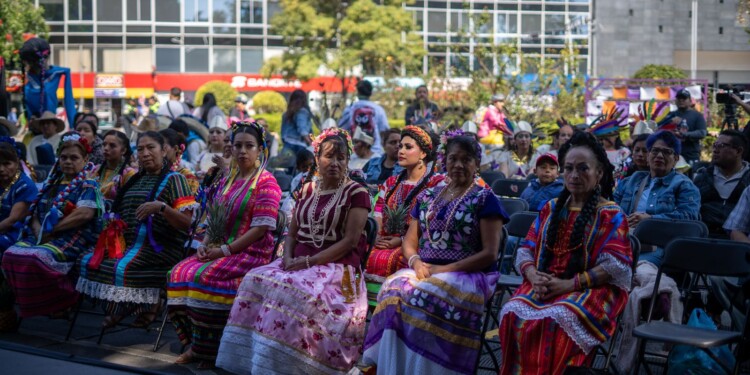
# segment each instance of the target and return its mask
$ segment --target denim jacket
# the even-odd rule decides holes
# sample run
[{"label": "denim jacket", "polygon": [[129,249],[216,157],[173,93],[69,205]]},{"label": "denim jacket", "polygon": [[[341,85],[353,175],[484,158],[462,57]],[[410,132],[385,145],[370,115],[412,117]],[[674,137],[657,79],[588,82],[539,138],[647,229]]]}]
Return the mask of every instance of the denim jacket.
[{"label": "denim jacket", "polygon": [[[381,157],[372,158],[363,169],[366,175],[366,182],[369,184],[382,184],[385,180],[379,182],[380,173],[381,175],[383,161],[385,160],[386,156],[379,156]],[[404,169],[397,163],[395,162],[392,175],[396,175]]]},{"label": "denim jacket", "polygon": [[[655,218],[666,219],[691,220],[699,220],[701,199],[698,189],[689,178],[673,170],[665,176],[656,179],[648,197],[646,213]],[[639,171],[629,177],[621,181],[614,193],[614,200],[623,210],[627,215],[635,212],[636,196],[643,180],[651,178],[649,171]],[[646,181],[646,189],[650,182]]]},{"label": "denim jacket", "polygon": [[281,137],[283,142],[305,147],[308,145],[304,140],[308,135],[312,133],[311,114],[306,108],[301,108],[295,115],[292,121],[287,120],[286,116],[282,114]]},{"label": "denim jacket", "polygon": [[542,186],[538,178],[535,178],[524,190],[521,195],[520,198],[526,201],[529,205],[529,210],[532,211],[539,212],[546,204],[550,200],[558,197],[563,189],[563,183],[561,177],[546,186]]}]

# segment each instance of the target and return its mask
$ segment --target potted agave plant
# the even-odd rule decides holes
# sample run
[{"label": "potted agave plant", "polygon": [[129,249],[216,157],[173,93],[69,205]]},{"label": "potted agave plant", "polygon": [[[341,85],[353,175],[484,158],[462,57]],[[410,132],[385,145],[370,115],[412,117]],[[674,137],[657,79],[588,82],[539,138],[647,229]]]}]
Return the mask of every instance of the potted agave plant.
[{"label": "potted agave plant", "polygon": [[204,243],[207,248],[215,247],[219,247],[225,243],[226,239],[226,233],[225,229],[228,221],[228,211],[226,206],[217,202],[208,204],[207,209],[207,214],[205,226],[205,236]]},{"label": "potted agave plant", "polygon": [[385,205],[383,215],[384,227],[383,229],[386,234],[394,236],[403,236],[406,231],[406,221],[409,210],[407,205],[398,205],[394,208]]}]

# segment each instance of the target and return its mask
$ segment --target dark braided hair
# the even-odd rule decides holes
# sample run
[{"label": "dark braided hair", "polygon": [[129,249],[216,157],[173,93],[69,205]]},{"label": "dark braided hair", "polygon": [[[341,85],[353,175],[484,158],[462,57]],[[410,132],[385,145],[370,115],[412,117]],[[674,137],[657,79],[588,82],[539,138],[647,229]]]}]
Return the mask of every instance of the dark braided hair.
[{"label": "dark braided hair", "polygon": [[[412,131],[406,129],[401,132],[402,139],[407,136],[415,140],[415,142],[426,155],[424,159],[425,167],[428,167],[427,164],[435,159],[435,152]],[[420,180],[417,186],[414,187],[407,195],[404,200],[404,202],[411,202],[414,197],[423,190],[425,186],[430,180],[435,173],[435,168],[428,168],[424,176]],[[385,198],[386,205],[392,195],[407,176],[407,172],[405,168],[398,175],[396,183],[393,188],[388,191]],[[432,146],[433,150],[437,144],[435,134],[427,130],[426,132],[431,139]]]},{"label": "dark braided hair", "polygon": [[[584,205],[576,219],[568,246],[572,250],[571,259],[562,275],[556,275],[564,279],[568,279],[581,272],[585,271],[587,259],[584,238],[586,226],[593,221],[598,203],[600,197],[611,198],[614,183],[613,174],[614,168],[608,160],[606,152],[603,147],[594,136],[586,132],[576,132],[570,140],[563,145],[559,151],[560,159],[560,165],[564,165],[567,153],[573,148],[582,147],[588,148],[594,155],[603,173],[598,185]],[[548,272],[553,256],[552,250],[558,240],[560,219],[561,214],[569,197],[572,196],[566,186],[560,194],[554,207],[547,230],[547,236],[540,262],[539,271]]]},{"label": "dark braided hair", "polygon": [[[334,142],[336,144],[335,147],[339,150],[343,149],[346,153],[348,159],[351,156],[347,144],[348,143],[346,139],[343,135],[339,134],[327,138],[320,144],[319,148],[318,153],[315,157],[319,157],[323,149],[323,145],[330,142]],[[316,159],[313,159],[313,163],[304,181],[298,186],[301,187],[307,183],[311,182],[313,177],[316,173],[318,168]]]},{"label": "dark braided hair", "polygon": [[[127,191],[138,181],[144,176],[147,175],[145,169],[141,168],[134,176],[130,178],[122,188],[118,190],[117,195],[112,206],[112,211],[114,212],[118,211]],[[159,187],[170,171],[170,166],[168,162],[163,162],[159,177],[146,199],[147,202],[155,200],[157,198],[155,195]],[[158,143],[163,148],[165,144],[165,138],[157,132],[153,131],[146,131],[148,132],[141,133],[138,138],[138,143],[143,138],[150,138]]]},{"label": "dark braided hair", "polygon": [[[116,173],[121,179],[124,171],[130,163],[133,154],[128,137],[123,133],[119,131],[115,130],[110,130],[105,133],[103,139],[111,135],[116,137],[122,146],[125,150],[125,154],[123,156],[123,160]],[[101,174],[103,168],[99,168],[97,176],[98,178]]]}]

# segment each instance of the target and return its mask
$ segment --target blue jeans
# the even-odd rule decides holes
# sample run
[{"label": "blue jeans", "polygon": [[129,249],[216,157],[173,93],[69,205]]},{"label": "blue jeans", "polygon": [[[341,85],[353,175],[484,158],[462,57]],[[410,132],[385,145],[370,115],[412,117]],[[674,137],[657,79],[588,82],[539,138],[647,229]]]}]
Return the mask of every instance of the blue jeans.
[{"label": "blue jeans", "polygon": [[654,251],[642,253],[640,255],[638,261],[647,261],[653,264],[659,268],[663,262],[664,256],[664,249],[657,247]]}]

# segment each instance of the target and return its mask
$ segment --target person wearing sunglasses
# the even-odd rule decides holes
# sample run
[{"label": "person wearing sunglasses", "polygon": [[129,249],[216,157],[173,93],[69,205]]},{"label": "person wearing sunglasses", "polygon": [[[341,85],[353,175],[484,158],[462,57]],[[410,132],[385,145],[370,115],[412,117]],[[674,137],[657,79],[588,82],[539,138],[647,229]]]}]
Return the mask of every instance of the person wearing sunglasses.
[{"label": "person wearing sunglasses", "polygon": [[[687,176],[680,174],[675,170],[675,166],[679,159],[681,148],[681,142],[672,132],[663,130],[650,135],[646,142],[648,153],[649,171],[640,171],[625,179],[618,185],[613,198],[628,216],[628,222],[631,228],[635,228],[639,223],[649,218],[673,219],[682,220],[699,220],[701,199],[699,190]],[[660,265],[663,255],[663,250],[642,254],[640,259],[652,261],[656,266]]]},{"label": "person wearing sunglasses", "polygon": [[701,220],[708,226],[710,237],[729,239],[728,232],[722,227],[737,204],[745,188],[750,185],[750,164],[742,159],[748,149],[748,140],[739,130],[724,130],[719,135],[713,145],[711,165],[698,171],[693,181],[701,193]]}]

